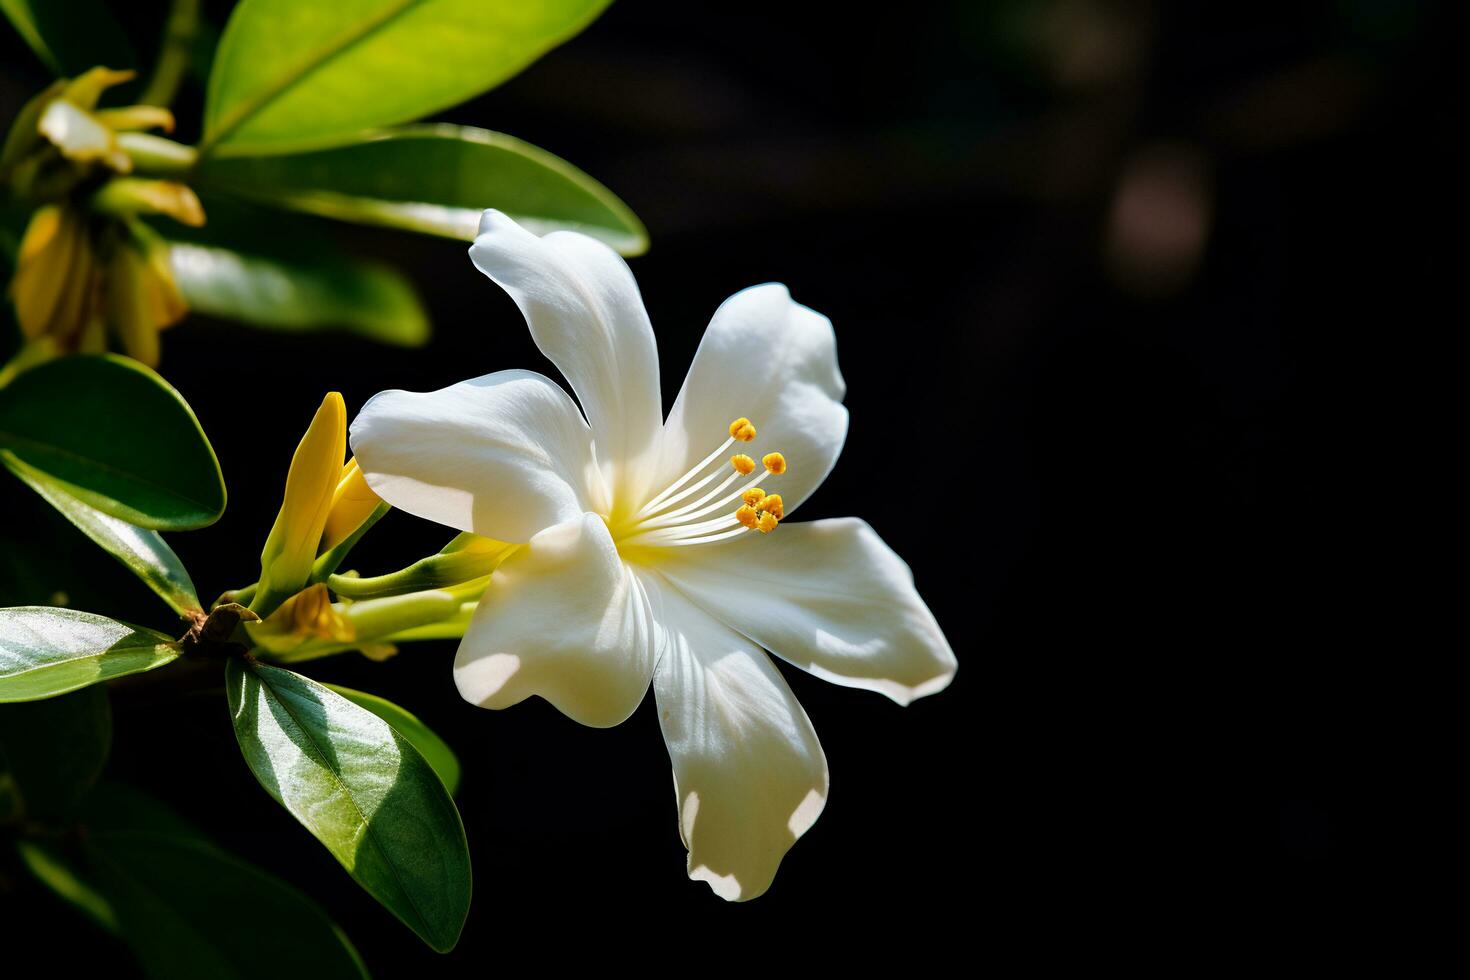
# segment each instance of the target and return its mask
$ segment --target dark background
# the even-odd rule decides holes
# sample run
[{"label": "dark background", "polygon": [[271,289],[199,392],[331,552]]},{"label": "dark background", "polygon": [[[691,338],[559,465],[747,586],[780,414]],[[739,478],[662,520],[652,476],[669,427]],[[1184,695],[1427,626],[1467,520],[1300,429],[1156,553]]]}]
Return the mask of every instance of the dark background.
[{"label": "dark background", "polygon": [[[668,404],[713,309],[738,288],[775,279],[835,323],[853,423],[845,453],[800,518],[860,514],[907,560],[962,663],[952,688],[907,708],[782,667],[823,741],[833,776],[829,805],[760,900],[731,907],[685,876],[669,767],[650,700],[616,730],[583,729],[538,700],[501,713],[466,707],[451,683],[452,643],[413,646],[383,665],[348,656],[313,665],[311,675],[380,693],[417,712],[459,750],[466,771],[459,799],[475,863],[476,899],[458,950],[438,958],[361,892],[240,765],[222,696],[209,691],[167,708],[120,701],[112,772],[153,790],[237,852],[304,888],[340,922],[378,975],[482,975],[529,952],[548,963],[782,966],[987,943],[1044,957],[1166,942],[1190,926],[1276,923],[1288,935],[1347,922],[1381,875],[1430,855],[1406,829],[1425,816],[1415,745],[1437,734],[1389,669],[1410,571],[1392,572],[1398,539],[1422,522],[1409,507],[1384,524],[1390,483],[1413,454],[1393,420],[1409,328],[1443,319],[1434,302],[1448,272],[1430,234],[1449,192],[1446,24],[1438,7],[1382,0],[1284,4],[1012,2],[852,5],[615,5],[587,31],[500,89],[443,117],[509,132],[566,157],[614,189],[649,225],[654,247],[632,263],[658,334]],[[230,487],[230,509],[216,527],[171,538],[206,597],[251,580],[295,444],[325,390],[341,389],[352,411],[381,388],[429,389],[510,366],[547,370],[510,300],[474,270],[458,244],[350,228],[344,245],[401,263],[425,294],[437,327],[430,347],[405,353],[349,338],[282,336],[194,317],[165,337],[163,369],[211,433]],[[9,480],[0,489],[10,539],[58,547],[56,581],[80,606],[171,626],[145,590]],[[364,573],[386,572],[442,544],[448,531],[393,513],[353,559]]]}]

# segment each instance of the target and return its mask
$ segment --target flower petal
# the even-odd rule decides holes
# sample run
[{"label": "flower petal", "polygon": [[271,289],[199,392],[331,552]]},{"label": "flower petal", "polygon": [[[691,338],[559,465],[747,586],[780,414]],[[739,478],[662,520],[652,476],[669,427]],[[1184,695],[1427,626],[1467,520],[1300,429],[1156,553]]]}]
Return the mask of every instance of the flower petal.
[{"label": "flower petal", "polygon": [[841,403],[846,388],[837,365],[835,336],[829,319],[793,301],[784,285],[766,284],[737,292],[718,309],[704,335],[682,389],[665,425],[659,480],[653,484],[661,487],[676,479],[725,439],[732,419],[750,417],[758,429],[753,455],[780,451],[791,467],[782,477],[771,477],[767,491],[780,493],[789,514],[823,481],[835,462],[847,435],[848,413]]},{"label": "flower petal", "polygon": [[593,460],[591,434],[569,396],[557,384],[534,372],[506,370],[428,393],[389,390],[371,398],[352,423],[350,437],[353,452],[372,490],[394,507],[441,524],[509,542],[524,542],[545,528],[605,507],[605,494]]},{"label": "flower petal", "polygon": [[484,707],[504,708],[538,694],[579,723],[597,727],[615,726],[634,712],[647,689],[655,661],[654,627],[643,586],[621,561],[603,519],[589,514],[538,533],[527,546],[498,568],[467,629],[455,661],[455,680],[464,699]]},{"label": "flower petal", "polygon": [[772,535],[745,535],[713,545],[670,549],[657,568],[706,612],[793,664],[834,683],[881,692],[901,704],[946,688],[957,669],[955,656],[933,616],[917,592],[910,569],[864,521],[850,518],[781,525]]},{"label": "flower petal", "polygon": [[817,819],[829,794],[826,759],[808,718],[771,660],[750,642],[696,608],[674,588],[658,587],[655,603],[664,640],[654,680],[660,722],[673,764],[681,834],[687,848],[689,877],[705,881],[726,900],[747,900],[766,892],[786,851]]},{"label": "flower petal", "polygon": [[661,425],[662,409],[657,352],[652,329],[634,277],[623,259],[601,242],[574,232],[555,232],[539,238],[496,210],[486,210],[482,216],[478,235],[469,252],[476,267],[508,292],[523,312],[537,346],[563,373],[577,397],[595,434],[600,462],[616,470],[614,490],[639,495],[645,491]]}]

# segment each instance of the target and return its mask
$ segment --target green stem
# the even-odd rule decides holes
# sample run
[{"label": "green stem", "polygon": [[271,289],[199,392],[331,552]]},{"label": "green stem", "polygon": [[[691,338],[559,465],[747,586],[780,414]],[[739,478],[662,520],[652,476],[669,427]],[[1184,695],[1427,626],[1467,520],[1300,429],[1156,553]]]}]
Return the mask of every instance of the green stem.
[{"label": "green stem", "polygon": [[415,629],[458,617],[463,605],[462,597],[451,591],[428,590],[403,595],[338,605],[339,610],[353,626],[354,639],[350,641],[323,640],[306,643],[286,653],[275,655],[260,649],[256,651],[260,658],[280,663],[293,663],[316,659],[360,648],[365,644],[380,642],[389,635]]},{"label": "green stem", "polygon": [[142,105],[171,106],[189,66],[191,43],[199,25],[199,0],[173,0],[169,16],[164,25],[159,57],[148,85],[139,100]]}]

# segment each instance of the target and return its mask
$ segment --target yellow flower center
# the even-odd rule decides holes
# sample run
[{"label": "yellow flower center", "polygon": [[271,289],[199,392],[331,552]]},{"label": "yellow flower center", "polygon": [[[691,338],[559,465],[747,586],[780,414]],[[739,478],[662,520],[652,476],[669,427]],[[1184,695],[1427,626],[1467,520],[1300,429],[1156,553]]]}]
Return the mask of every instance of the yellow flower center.
[{"label": "yellow flower center", "polygon": [[[753,530],[770,534],[785,515],[780,494],[768,494],[757,485],[767,476],[778,476],[786,472],[787,462],[780,452],[767,453],[761,459],[761,471],[742,486],[729,489],[738,479],[756,474],[757,464],[750,455],[736,454],[728,459],[732,471],[711,489],[705,490],[720,477],[723,467],[718,461],[735,442],[752,442],[758,431],[748,418],[741,417],[729,424],[729,438],[705,458],[649,500],[618,531],[619,546],[682,546],[720,541]],[[740,505],[732,512],[727,508],[739,501]]]}]

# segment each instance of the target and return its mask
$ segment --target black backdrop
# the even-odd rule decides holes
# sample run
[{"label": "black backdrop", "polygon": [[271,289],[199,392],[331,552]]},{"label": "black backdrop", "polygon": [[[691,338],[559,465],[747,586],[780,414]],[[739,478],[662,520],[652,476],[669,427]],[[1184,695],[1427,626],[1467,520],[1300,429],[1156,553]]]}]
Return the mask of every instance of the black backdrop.
[{"label": "black backdrop", "polygon": [[[1275,909],[1289,926],[1329,921],[1383,859],[1376,838],[1385,811],[1375,780],[1412,795],[1414,783],[1384,746],[1389,717],[1363,700],[1370,683],[1344,666],[1380,620],[1368,569],[1386,542],[1360,527],[1379,477],[1365,460],[1394,442],[1381,416],[1397,329],[1425,315],[1440,263],[1423,238],[1424,206],[1444,184],[1441,20],[1429,6],[1368,1],[1307,4],[934,3],[881,12],[826,5],[743,6],[736,12],[623,2],[520,78],[445,117],[510,132],[565,156],[607,183],[647,221],[654,248],[632,263],[656,328],[670,402],[711,312],[735,289],[774,279],[835,322],[853,427],[839,467],[799,516],[863,515],[909,563],[962,664],[952,688],[907,708],[783,669],[821,736],[833,775],[829,806],[759,901],[731,907],[685,877],[669,768],[650,701],[616,730],[583,729],[538,700],[498,714],[465,706],[450,680],[453,643],[412,647],[384,665],[338,657],[313,674],[384,694],[420,714],[459,749],[466,772],[459,800],[475,860],[476,900],[458,950],[438,958],[364,896],[240,766],[222,697],[202,694],[171,711],[120,702],[113,771],[155,791],[244,856],[302,886],[336,917],[379,975],[475,976],[528,953],[560,966],[582,956],[623,967],[646,955],[700,968],[915,952],[969,940],[1027,944],[1041,955],[1158,940],[1155,924],[1200,919],[1223,894],[1241,922]],[[437,334],[426,350],[403,352],[335,336],[285,337],[195,318],[166,336],[163,367],[212,435],[230,486],[230,509],[216,527],[172,538],[205,595],[243,583],[276,510],[289,453],[325,390],[342,390],[352,411],[383,387],[425,390],[509,366],[546,370],[510,300],[474,270],[458,244],[350,230],[345,245],[404,264],[427,297]],[[80,606],[135,616],[148,593],[8,481],[0,492],[10,538],[60,548],[56,580]],[[365,572],[390,570],[441,542],[443,530],[394,513],[358,557]],[[1278,841],[1261,818],[1273,776],[1282,820]],[[1236,894],[1224,867],[1241,860],[1262,876]]]}]

